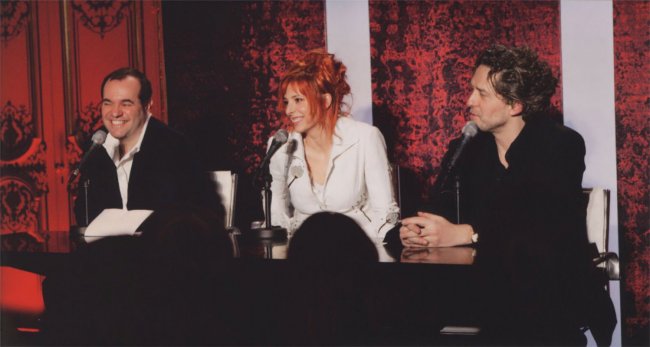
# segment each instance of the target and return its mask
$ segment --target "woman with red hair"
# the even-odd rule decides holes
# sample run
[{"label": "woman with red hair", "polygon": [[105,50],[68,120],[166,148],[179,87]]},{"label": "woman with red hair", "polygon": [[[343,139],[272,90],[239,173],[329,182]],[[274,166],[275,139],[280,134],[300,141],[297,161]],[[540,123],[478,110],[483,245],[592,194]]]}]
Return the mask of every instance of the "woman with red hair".
[{"label": "woman with red hair", "polygon": [[387,231],[394,227],[399,212],[392,189],[390,168],[387,158],[384,138],[376,127],[353,120],[343,108],[347,108],[343,100],[350,92],[350,87],[346,81],[346,67],[331,54],[315,49],[293,63],[281,81],[279,91],[279,110],[286,114],[290,130],[289,141],[271,158],[270,169],[273,180],[271,214],[273,223],[285,227],[291,233],[297,229],[308,216],[323,211],[342,213],[354,219],[372,240],[383,239]]}]

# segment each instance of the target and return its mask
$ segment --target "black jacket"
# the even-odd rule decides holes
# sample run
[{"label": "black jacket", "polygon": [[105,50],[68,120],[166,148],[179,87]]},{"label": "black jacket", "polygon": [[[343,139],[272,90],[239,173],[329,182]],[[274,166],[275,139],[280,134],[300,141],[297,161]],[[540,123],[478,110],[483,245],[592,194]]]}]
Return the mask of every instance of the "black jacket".
[{"label": "black jacket", "polygon": [[[460,185],[460,222],[470,224],[479,235],[478,253],[475,264],[483,277],[484,288],[477,289],[483,297],[484,319],[484,330],[493,333],[497,343],[518,343],[569,344],[578,343],[573,338],[579,327],[588,325],[591,299],[604,296],[602,284],[595,281],[586,229],[586,196],[582,193],[585,147],[582,137],[576,132],[543,116],[530,119],[506,153],[507,169],[499,162],[495,139],[492,134],[480,132],[467,145],[453,170],[447,170],[450,160],[460,144],[460,139],[452,141],[442,163],[440,179],[434,184],[430,211],[444,216],[452,222],[456,222],[456,179]],[[505,331],[513,340],[503,340]],[[613,310],[607,316],[600,318],[612,319]],[[513,336],[513,332],[520,332],[522,336]]]},{"label": "black jacket", "polygon": [[[183,136],[152,117],[149,121],[139,152],[135,154],[129,179],[127,209],[146,209],[155,210],[165,206],[177,204],[193,204],[211,207],[218,209],[222,208],[214,184],[200,169],[198,163]],[[88,199],[89,223],[106,208],[122,208],[122,203],[115,165],[103,146],[92,152],[81,172],[80,183],[89,180]],[[82,184],[79,184],[75,206],[75,214],[78,226],[85,225],[85,197]]]}]

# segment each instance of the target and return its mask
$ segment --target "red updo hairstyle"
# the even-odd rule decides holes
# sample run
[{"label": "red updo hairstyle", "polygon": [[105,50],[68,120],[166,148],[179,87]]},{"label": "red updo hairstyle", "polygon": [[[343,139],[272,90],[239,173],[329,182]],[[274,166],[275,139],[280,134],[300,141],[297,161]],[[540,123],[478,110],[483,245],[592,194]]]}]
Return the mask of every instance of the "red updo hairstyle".
[{"label": "red updo hairstyle", "polygon": [[[348,116],[350,111],[344,111],[343,107],[350,108],[343,101],[344,97],[350,93],[351,89],[346,80],[346,66],[330,54],[321,49],[317,49],[308,52],[304,56],[293,63],[285,74],[280,83],[278,108],[280,112],[285,113],[284,95],[290,85],[306,97],[316,122],[323,127],[328,136],[333,136],[338,115]],[[323,96],[328,93],[331,95],[331,104],[327,107],[325,98]]]}]

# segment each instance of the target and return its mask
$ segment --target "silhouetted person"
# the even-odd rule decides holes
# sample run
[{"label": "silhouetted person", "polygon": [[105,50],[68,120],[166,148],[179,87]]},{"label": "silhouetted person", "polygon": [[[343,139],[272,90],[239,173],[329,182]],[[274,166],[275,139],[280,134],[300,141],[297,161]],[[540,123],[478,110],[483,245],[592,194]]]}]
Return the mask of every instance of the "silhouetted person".
[{"label": "silhouetted person", "polygon": [[147,222],[145,231],[141,237],[144,250],[145,275],[147,289],[142,300],[142,308],[147,318],[142,330],[150,339],[142,342],[149,344],[167,344],[186,345],[231,343],[229,323],[232,310],[231,301],[231,282],[229,274],[233,252],[233,246],[230,238],[225,230],[223,216],[210,209],[199,206],[176,205],[155,212]]},{"label": "silhouetted person", "polygon": [[363,231],[359,225],[351,218],[341,214],[330,212],[321,212],[310,216],[292,236],[289,247],[287,256],[290,261],[299,262],[313,266],[324,266],[331,267],[335,266],[348,267],[358,264],[377,263],[378,255],[375,245]]},{"label": "silhouetted person", "polygon": [[291,305],[286,317],[291,328],[291,343],[323,345],[340,344],[346,345],[365,344],[376,341],[379,329],[374,323],[373,309],[379,306],[368,271],[378,260],[378,254],[375,245],[360,226],[352,219],[342,214],[327,212],[321,212],[308,217],[291,238],[288,251],[288,260],[295,269],[296,287],[291,289]]},{"label": "silhouetted person", "polygon": [[111,345],[210,344],[231,343],[229,315],[233,308],[229,303],[228,273],[233,252],[231,242],[223,224],[223,216],[208,208],[186,205],[180,205],[158,210],[145,222],[147,229],[141,237],[123,236],[105,238],[83,246],[73,253],[68,266],[59,273],[52,274],[44,286],[46,309],[44,324],[44,342],[59,345]]}]

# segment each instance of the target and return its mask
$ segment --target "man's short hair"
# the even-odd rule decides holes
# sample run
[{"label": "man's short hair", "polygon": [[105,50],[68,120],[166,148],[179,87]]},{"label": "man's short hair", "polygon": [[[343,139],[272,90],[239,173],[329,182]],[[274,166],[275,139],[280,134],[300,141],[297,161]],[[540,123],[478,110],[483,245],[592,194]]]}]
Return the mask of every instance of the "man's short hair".
[{"label": "man's short hair", "polygon": [[539,60],[537,54],[531,49],[527,47],[508,47],[501,45],[493,45],[481,53],[475,64],[475,68],[484,65],[490,68],[488,79],[495,90],[509,105],[519,102],[523,105],[522,115],[525,119],[529,116],[536,113],[549,110],[550,106],[550,100],[554,93],[557,86],[558,80],[553,74],[549,65],[545,62]]},{"label": "man's short hair", "polygon": [[150,81],[147,79],[146,75],[137,69],[129,67],[124,67],[116,70],[108,74],[104,79],[101,86],[101,95],[103,99],[103,94],[104,88],[107,82],[111,80],[122,80],[130,76],[136,78],[140,83],[140,90],[138,96],[143,108],[147,106],[151,100],[152,94],[152,89]]}]

